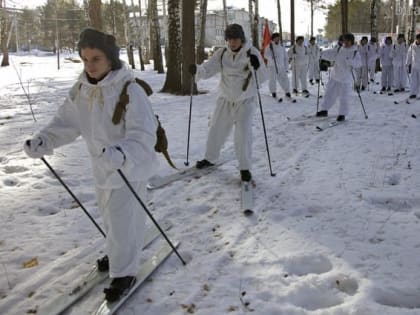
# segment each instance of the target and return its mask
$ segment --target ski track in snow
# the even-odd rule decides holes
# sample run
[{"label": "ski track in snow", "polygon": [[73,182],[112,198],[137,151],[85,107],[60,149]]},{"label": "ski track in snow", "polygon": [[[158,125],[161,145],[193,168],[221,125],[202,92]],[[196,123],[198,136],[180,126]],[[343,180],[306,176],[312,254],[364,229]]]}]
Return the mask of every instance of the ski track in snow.
[{"label": "ski track in snow", "polygon": [[[173,221],[173,228],[167,232],[171,238],[181,241],[180,252],[189,262],[185,268],[173,254],[120,309],[119,314],[243,314],[249,312],[266,315],[333,315],[420,314],[420,242],[417,237],[420,214],[420,182],[417,175],[420,169],[419,123],[409,115],[420,110],[418,104],[393,104],[394,98],[382,98],[366,93],[361,93],[370,119],[364,120],[357,95],[352,96],[352,108],[347,124],[318,133],[314,121],[287,122],[285,117],[294,117],[315,111],[315,100],[299,98],[297,103],[279,102],[269,97],[266,83],[261,90],[273,168],[278,176],[270,178],[259,111],[256,107],[254,123],[254,177],[257,183],[255,205],[256,215],[248,219],[240,212],[240,182],[231,136],[225,146],[221,156],[232,159],[206,176],[185,179],[151,192],[149,205],[156,218]],[[12,67],[0,69],[0,76],[11,78],[9,83],[2,81],[0,101],[4,104],[0,118],[0,195],[2,206],[0,217],[0,314],[32,313],[52,296],[63,292],[90,270],[94,261],[103,254],[103,238],[40,160],[28,159],[22,151],[22,143],[49,120],[63,99],[80,69],[80,64],[64,63],[59,73],[55,69],[55,57],[27,57],[11,56],[30,90],[37,122],[33,121],[26,98]],[[151,84],[156,93],[152,96],[153,106],[168,134],[170,155],[178,166],[184,166],[189,98],[157,93],[165,78],[149,70],[138,75]],[[48,160],[80,199],[96,220],[101,221],[95,200],[88,157],[82,139],[57,151]],[[194,96],[190,157],[190,164],[203,157],[209,118],[215,105],[217,78],[197,83],[200,89],[209,90],[207,94]],[[64,314],[87,314],[101,302],[103,284],[95,288],[78,304]],[[22,264],[36,256],[39,266],[24,269]],[[160,175],[173,172],[161,158]],[[154,244],[144,252],[146,258],[158,245]]]}]

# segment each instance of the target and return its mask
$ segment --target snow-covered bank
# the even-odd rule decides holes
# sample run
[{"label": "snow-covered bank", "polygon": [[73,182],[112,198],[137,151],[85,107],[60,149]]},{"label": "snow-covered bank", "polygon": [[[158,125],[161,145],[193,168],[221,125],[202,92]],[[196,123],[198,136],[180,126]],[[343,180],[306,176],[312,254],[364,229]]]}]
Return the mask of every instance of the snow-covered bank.
[{"label": "snow-covered bank", "polygon": [[[394,105],[393,100],[404,98],[407,94],[392,97],[362,93],[369,119],[365,121],[357,96],[353,94],[351,113],[346,124],[320,132],[316,131],[314,122],[288,122],[286,118],[315,112],[316,97],[298,98],[298,103],[276,103],[265,85],[262,89],[264,110],[275,177],[269,175],[260,115],[257,109],[254,121],[254,176],[257,182],[256,199],[257,215],[249,220],[240,213],[240,187],[232,141],[227,142],[222,156],[230,160],[208,176],[177,182],[151,193],[149,204],[157,218],[172,221],[173,227],[168,233],[171,238],[181,241],[180,253],[192,259],[184,268],[174,254],[130,300],[121,310],[120,314],[242,314],[248,312],[265,315],[323,314],[328,315],[420,314],[420,241],[418,237],[420,213],[420,120],[411,118],[411,114],[420,114],[420,103]],[[0,145],[0,314],[33,314],[38,306],[65,289],[91,267],[103,248],[103,238],[61,186],[40,161],[27,158],[22,151],[22,142],[48,121],[55,112],[81,68],[80,64],[63,62],[61,71],[56,71],[56,57],[11,56],[14,67],[0,68]],[[182,166],[185,159],[189,98],[157,93],[166,77],[147,71],[138,74],[154,87],[153,105],[168,134],[171,154],[178,166]],[[99,222],[87,153],[81,139],[56,151],[55,155],[47,158]],[[209,116],[215,104],[217,78],[199,82],[199,88],[210,92],[194,97],[190,159],[201,159],[204,152]],[[88,314],[102,296],[100,286],[66,314]],[[27,101],[15,72],[20,72],[25,87],[29,87],[37,122],[33,121]],[[38,266],[24,268],[23,263],[37,257]],[[161,175],[173,172],[162,158]],[[316,85],[310,91],[316,94]]]}]

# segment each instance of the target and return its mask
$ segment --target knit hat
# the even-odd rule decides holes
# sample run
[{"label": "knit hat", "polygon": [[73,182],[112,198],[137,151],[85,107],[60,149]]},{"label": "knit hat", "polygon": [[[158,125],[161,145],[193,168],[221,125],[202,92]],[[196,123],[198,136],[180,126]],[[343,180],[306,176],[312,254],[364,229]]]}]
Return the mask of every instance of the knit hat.
[{"label": "knit hat", "polygon": [[280,34],[276,32],[271,35],[271,40],[274,40],[276,38],[280,38]]},{"label": "knit hat", "polygon": [[355,42],[355,38],[353,34],[351,33],[347,33],[343,34],[343,41],[350,41],[353,46]]},{"label": "knit hat", "polygon": [[225,39],[226,41],[230,39],[242,39],[240,40],[244,43],[246,42],[245,35],[245,34],[241,25],[237,24],[234,23],[227,26],[225,32]]},{"label": "knit hat", "polygon": [[398,34],[397,39],[401,39],[399,38],[405,39],[405,35],[403,34]]},{"label": "knit hat", "polygon": [[93,28],[85,28],[80,34],[79,38],[78,47],[79,56],[81,57],[81,50],[84,48],[89,48],[98,49],[104,52],[106,56],[111,62],[111,69],[116,70],[122,68],[122,64],[119,58],[119,54],[120,48],[117,46],[115,36],[104,33]]}]

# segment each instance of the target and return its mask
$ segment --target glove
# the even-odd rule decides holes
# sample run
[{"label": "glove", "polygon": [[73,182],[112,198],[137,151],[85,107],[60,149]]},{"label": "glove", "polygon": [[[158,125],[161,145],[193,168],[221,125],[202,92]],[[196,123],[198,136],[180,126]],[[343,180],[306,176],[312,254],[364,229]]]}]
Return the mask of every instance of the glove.
[{"label": "glove", "polygon": [[252,54],[250,56],[250,62],[252,66],[255,70],[259,70],[258,69],[260,66],[260,62],[257,56]]},{"label": "glove", "polygon": [[36,138],[26,140],[24,143],[24,150],[27,155],[32,158],[41,158],[46,154],[51,154],[52,152],[47,148],[46,143],[41,137],[34,137]]},{"label": "glove", "polygon": [[126,157],[121,148],[117,146],[110,146],[108,147],[103,149],[102,153],[99,158],[100,162],[109,170],[116,170],[121,169],[126,159]]},{"label": "glove", "polygon": [[195,64],[191,64],[189,67],[189,72],[191,75],[195,75],[197,72],[197,66]]}]

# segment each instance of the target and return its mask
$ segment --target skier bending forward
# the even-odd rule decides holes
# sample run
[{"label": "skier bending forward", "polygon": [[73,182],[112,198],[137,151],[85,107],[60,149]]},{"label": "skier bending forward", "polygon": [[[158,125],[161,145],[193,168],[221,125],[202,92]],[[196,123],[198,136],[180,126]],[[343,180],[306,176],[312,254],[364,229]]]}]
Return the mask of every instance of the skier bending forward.
[{"label": "skier bending forward", "polygon": [[197,74],[197,80],[210,78],[221,71],[221,79],[219,85],[219,95],[216,108],[213,114],[207,141],[207,146],[204,159],[197,162],[196,167],[200,169],[211,166],[216,162],[219,157],[220,151],[234,124],[235,132],[234,136],[235,148],[242,180],[251,181],[252,137],[252,119],[257,102],[256,98],[257,90],[253,72],[255,68],[259,85],[267,79],[267,71],[259,51],[246,41],[244,32],[241,26],[237,24],[230,24],[225,31],[225,39],[228,43],[226,48],[219,49],[209,61],[199,66],[191,65],[189,70],[192,75]]},{"label": "skier bending forward", "polygon": [[31,139],[24,142],[24,150],[31,158],[40,158],[47,154],[52,154],[53,149],[72,142],[81,135],[85,140],[91,157],[97,200],[103,218],[106,234],[106,244],[107,256],[98,260],[98,270],[103,271],[108,270],[112,281],[109,288],[104,289],[105,297],[109,302],[117,300],[135,283],[144,235],[146,215],[139,207],[132,193],[117,172],[120,168],[136,190],[143,196],[148,178],[153,175],[157,160],[155,150],[157,122],[145,92],[137,83],[129,84],[127,91],[130,101],[127,105],[125,115],[117,125],[112,120],[114,111],[124,84],[134,80],[134,73],[119,60],[119,48],[116,44],[115,37],[90,28],[81,32],[78,46],[79,54],[84,64],[84,70],[70,91],[68,96],[50,123]]},{"label": "skier bending forward", "polygon": [[344,121],[349,111],[348,105],[349,101],[350,93],[354,84],[355,77],[353,71],[355,68],[359,68],[361,65],[360,56],[354,43],[354,34],[348,33],[343,35],[343,46],[322,51],[321,58],[322,59],[336,62],[331,73],[331,77],[327,85],[325,96],[321,105],[321,109],[315,116],[322,117],[328,116],[328,111],[334,104],[338,97],[340,102],[339,113],[337,117],[337,121]]}]

